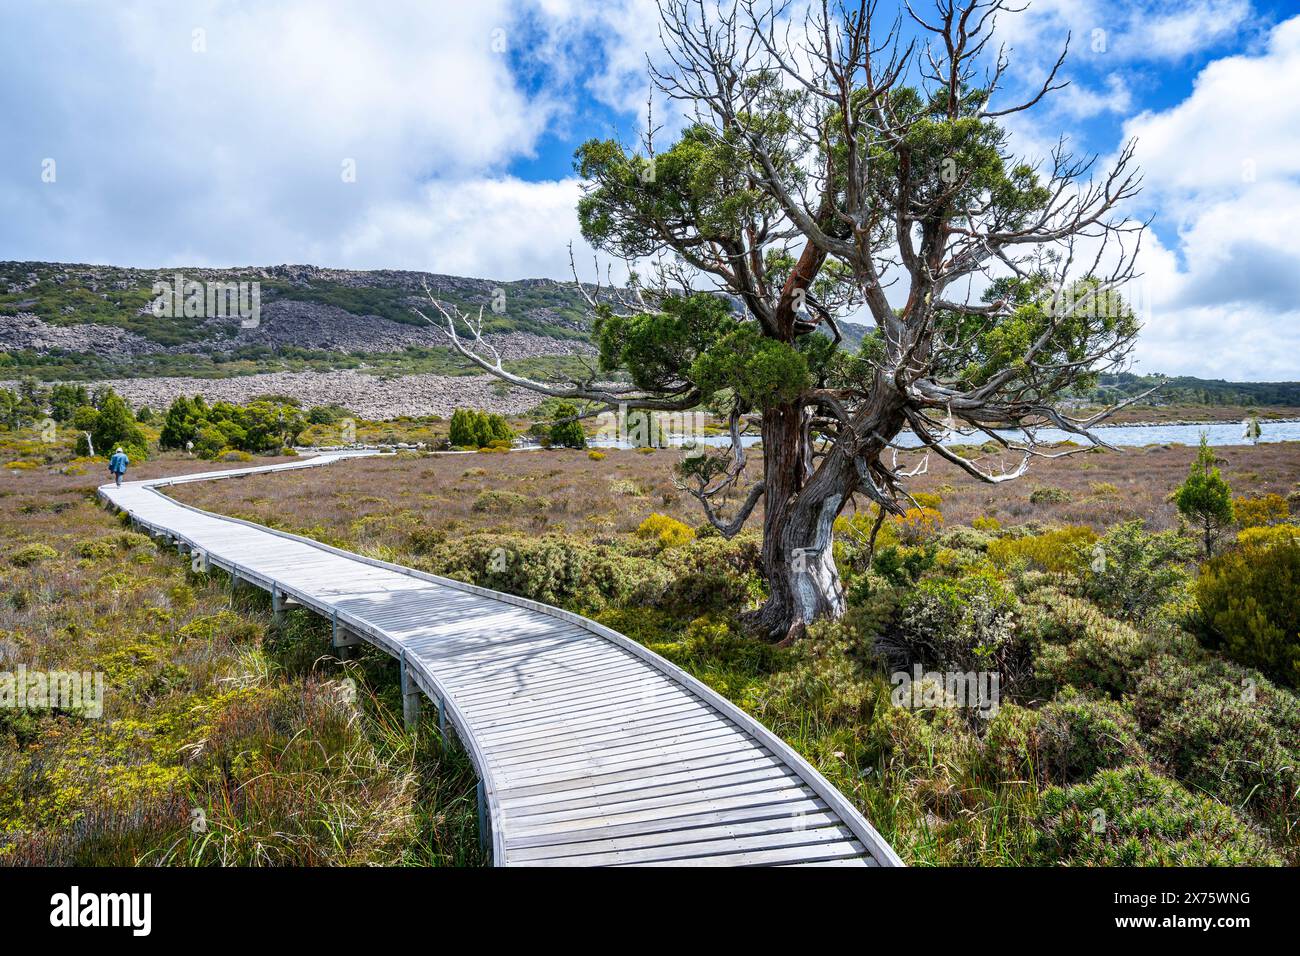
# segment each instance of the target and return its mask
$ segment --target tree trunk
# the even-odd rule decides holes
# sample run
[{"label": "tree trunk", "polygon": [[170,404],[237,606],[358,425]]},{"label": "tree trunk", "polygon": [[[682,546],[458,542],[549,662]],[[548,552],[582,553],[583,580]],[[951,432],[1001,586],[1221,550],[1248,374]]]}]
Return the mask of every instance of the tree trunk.
[{"label": "tree trunk", "polygon": [[832,539],[833,522],[845,503],[852,483],[819,482],[823,490],[805,487],[811,449],[805,435],[804,410],[796,404],[764,409],[763,423],[765,501],[762,564],[770,596],[751,621],[761,633],[775,640],[793,640],[802,634],[806,625],[821,617],[839,618],[845,611],[844,591],[833,556]]},{"label": "tree trunk", "polygon": [[868,406],[861,411],[857,429],[860,437],[852,442],[838,442],[820,461],[814,475],[811,466],[812,447],[807,435],[804,406],[792,405],[763,409],[765,504],[762,562],[770,596],[751,622],[769,638],[784,642],[799,638],[809,623],[824,617],[839,618],[846,610],[845,595],[833,554],[833,523],[859,487],[859,465],[872,466],[906,424],[902,412],[903,402],[892,381],[882,372],[877,373]]}]

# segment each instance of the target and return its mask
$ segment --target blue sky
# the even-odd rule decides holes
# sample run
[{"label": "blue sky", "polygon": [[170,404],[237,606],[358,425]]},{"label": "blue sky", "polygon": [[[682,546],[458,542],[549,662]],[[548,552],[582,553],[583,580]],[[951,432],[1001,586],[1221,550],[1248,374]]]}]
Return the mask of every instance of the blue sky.
[{"label": "blue sky", "polygon": [[[588,136],[636,137],[647,97],[645,56],[659,57],[653,0],[485,0],[472,4],[439,0],[178,0],[116,0],[112,3],[34,0],[0,6],[0,257],[158,266],[312,263],[349,268],[406,268],[498,278],[567,277],[569,241],[590,261],[577,233],[572,153]],[[1129,212],[1155,217],[1136,294],[1148,319],[1137,355],[1140,370],[1240,379],[1300,379],[1300,253],[1289,240],[1300,206],[1300,4],[1278,0],[1032,0],[1027,14],[1002,19],[998,33],[1011,49],[1013,85],[1031,86],[1072,34],[1066,90],[1011,124],[1017,149],[1038,156],[1061,136],[1106,161],[1127,137],[1136,135],[1147,187]],[[656,102],[656,118],[677,126],[668,104]]]}]

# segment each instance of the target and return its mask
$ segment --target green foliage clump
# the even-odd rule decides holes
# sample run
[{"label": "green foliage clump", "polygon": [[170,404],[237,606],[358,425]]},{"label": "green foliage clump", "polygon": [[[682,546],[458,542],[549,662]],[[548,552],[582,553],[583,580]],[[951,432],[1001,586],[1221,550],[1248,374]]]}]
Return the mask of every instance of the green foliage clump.
[{"label": "green foliage clump", "polygon": [[104,457],[111,455],[116,447],[122,447],[133,462],[147,458],[147,440],[136,422],[130,408],[120,396],[110,390],[100,406],[91,429],[91,434],[96,451]]},{"label": "green foliage clump", "polygon": [[1069,596],[1049,588],[1035,593],[1035,612],[1031,617],[1036,634],[1035,677],[1049,690],[1068,686],[1091,689],[1118,698],[1132,689],[1141,666],[1150,653],[1141,633],[1129,624],[1110,618],[1088,601]]},{"label": "green foliage clump", "polygon": [[1153,657],[1141,670],[1130,702],[1148,750],[1191,787],[1209,793],[1228,804],[1246,809],[1278,832],[1294,836],[1300,820],[1300,705],[1293,693],[1275,687],[1257,673],[1217,659],[1198,660],[1192,653],[1164,654]]},{"label": "green foliage clump", "polygon": [[166,449],[185,449],[188,443],[193,443],[195,453],[205,458],[214,458],[227,448],[250,453],[269,453],[296,444],[300,435],[307,427],[307,422],[296,402],[280,396],[265,396],[241,406],[226,402],[216,402],[209,406],[200,395],[191,399],[181,395],[173,402],[165,416],[159,439],[160,447]]},{"label": "green foliage clump", "polygon": [[1063,489],[1048,487],[1040,487],[1032,490],[1029,499],[1032,504],[1058,504],[1071,502],[1072,498],[1069,492]]},{"label": "green foliage clump", "polygon": [[1031,650],[1015,622],[1018,601],[997,578],[984,572],[952,580],[937,578],[924,579],[904,597],[895,625],[878,639],[877,646],[897,668],[905,668],[917,662],[926,668],[947,671],[998,671],[1001,675],[1002,688],[1009,690],[1029,673]]},{"label": "green foliage clump", "polygon": [[1193,462],[1187,480],[1175,492],[1174,501],[1179,511],[1200,533],[1206,555],[1212,556],[1218,536],[1234,519],[1233,503],[1230,487],[1220,474],[1214,453],[1208,444],[1208,437],[1203,432],[1197,455]]},{"label": "green foliage clump", "polygon": [[307,422],[312,425],[330,425],[338,423],[352,414],[349,410],[336,404],[314,406],[308,409],[306,416]]},{"label": "green foliage clump", "polygon": [[745,533],[729,540],[716,536],[699,539],[661,552],[659,562],[669,571],[670,580],[658,601],[658,605],[682,615],[719,612],[732,613],[745,607],[759,591],[760,539],[757,534]]},{"label": "green foliage clump", "polygon": [[464,539],[443,541],[431,556],[430,569],[449,577],[544,602],[587,612],[597,611],[612,603],[651,604],[659,598],[670,579],[670,573],[653,560],[620,554],[611,548],[574,543],[554,536],[530,537],[519,535],[477,535]]},{"label": "green foliage clump", "polygon": [[1300,687],[1300,541],[1287,535],[1272,546],[1246,545],[1216,556],[1204,565],[1194,587],[1199,619],[1212,644],[1233,660],[1258,668],[1270,676],[1293,687]]},{"label": "green foliage clump", "polygon": [[1145,531],[1141,519],[1114,526],[1096,543],[1083,579],[1083,593],[1102,607],[1123,618],[1135,620],[1143,618],[1171,599],[1188,579],[1187,562],[1193,557],[1193,546],[1186,538],[1173,531],[1152,534]]},{"label": "green foliage clump", "polygon": [[1143,767],[1099,771],[1090,781],[1064,789],[1050,788],[1043,796],[1038,823],[1041,833],[1035,852],[1038,864],[1145,866],[1232,865],[1280,865],[1281,859],[1255,831],[1235,818],[1228,808],[1204,796],[1189,792],[1177,783]]},{"label": "green foliage clump", "polygon": [[451,416],[449,438],[451,445],[460,448],[482,448],[502,444],[507,445],[514,440],[515,433],[502,415],[470,409],[456,409]]},{"label": "green foliage clump", "polygon": [[39,543],[32,543],[18,548],[9,554],[9,561],[14,565],[20,567],[29,567],[58,557],[59,552],[50,546]]},{"label": "green foliage clump", "polygon": [[1069,695],[1048,703],[1038,711],[1039,718],[1035,736],[1039,772],[1045,781],[1062,784],[1086,781],[1099,770],[1117,768],[1143,760],[1143,750],[1137,738],[1134,718],[1119,704],[1113,701]]},{"label": "green foliage clump", "polygon": [[90,397],[84,385],[73,383],[56,383],[51,388],[48,400],[51,418],[60,423],[66,423],[70,421],[77,410],[90,405]]},{"label": "green foliage clump", "polygon": [[580,421],[576,420],[578,413],[577,407],[569,403],[560,402],[555,405],[554,418],[548,430],[547,435],[552,446],[581,449],[586,447],[586,438]]},{"label": "green foliage clump", "polygon": [[549,499],[539,497],[531,497],[515,492],[491,489],[480,492],[472,506],[472,510],[476,512],[495,514],[507,514],[546,510],[550,505]]}]

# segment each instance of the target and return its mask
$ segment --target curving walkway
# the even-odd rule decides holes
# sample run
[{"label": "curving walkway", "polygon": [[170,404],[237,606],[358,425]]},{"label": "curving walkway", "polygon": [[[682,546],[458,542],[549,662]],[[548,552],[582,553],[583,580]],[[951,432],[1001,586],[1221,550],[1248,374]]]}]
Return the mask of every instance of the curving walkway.
[{"label": "curving walkway", "polygon": [[271,592],[275,611],[298,604],[332,619],[338,646],[364,640],[399,658],[408,718],[414,718],[424,694],[436,703],[440,721],[451,724],[470,754],[480,777],[481,830],[489,835],[496,865],[902,865],[896,854],[844,797],[788,746],[738,708],[675,666],[626,637],[587,619],[549,606],[345,552],[298,536],[196,509],[169,498],[156,489],[170,484],[325,465],[353,455],[328,452],[305,461],[102,486],[98,494],[151,532],[171,540],[195,559]]}]

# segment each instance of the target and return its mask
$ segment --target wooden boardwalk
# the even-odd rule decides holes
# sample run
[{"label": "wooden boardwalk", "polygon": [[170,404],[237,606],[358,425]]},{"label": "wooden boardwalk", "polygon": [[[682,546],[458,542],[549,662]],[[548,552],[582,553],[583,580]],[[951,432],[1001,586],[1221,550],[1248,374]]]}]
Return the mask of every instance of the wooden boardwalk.
[{"label": "wooden boardwalk", "polygon": [[103,486],[99,494],[147,530],[172,541],[198,564],[217,567],[270,592],[276,612],[296,603],[333,620],[336,645],[367,641],[399,659],[408,718],[414,718],[425,695],[467,748],[479,775],[481,825],[497,865],[901,865],[898,856],[846,799],[788,746],[735,706],[672,664],[619,633],[559,609],[346,552],[300,537],[180,504],[156,489],[169,484],[329,464],[349,455],[326,453],[305,461]]}]

